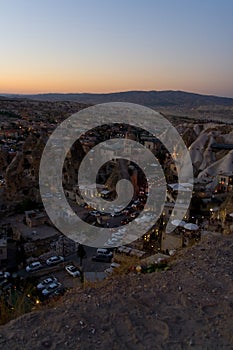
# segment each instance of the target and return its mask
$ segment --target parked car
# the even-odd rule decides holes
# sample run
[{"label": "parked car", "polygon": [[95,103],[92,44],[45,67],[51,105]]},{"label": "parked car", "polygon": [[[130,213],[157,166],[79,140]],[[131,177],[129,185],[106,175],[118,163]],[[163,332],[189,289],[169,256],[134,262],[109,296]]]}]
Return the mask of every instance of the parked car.
[{"label": "parked car", "polygon": [[0,280],[5,279],[11,278],[9,277],[12,275],[8,272],[4,272],[0,271]]},{"label": "parked car", "polygon": [[44,289],[50,284],[54,282],[57,282],[57,278],[53,277],[49,277],[45,279],[37,285],[37,289],[41,290]]},{"label": "parked car", "polygon": [[6,285],[9,283],[7,279],[1,279],[0,282],[0,289],[1,289]]},{"label": "parked car", "polygon": [[107,268],[104,272],[109,275],[113,273],[115,269],[119,268],[120,266],[121,265],[115,262],[112,262],[109,268]]},{"label": "parked car", "polygon": [[95,210],[94,210],[90,212],[90,215],[95,216],[100,216],[100,212]]},{"label": "parked car", "polygon": [[48,285],[45,289],[42,290],[42,295],[44,296],[48,296],[50,295],[58,289],[61,285],[61,283],[57,282],[52,282],[52,283]]},{"label": "parked car", "polygon": [[127,218],[126,218],[122,220],[121,219],[121,224],[124,225],[128,224],[131,220]]},{"label": "parked car", "polygon": [[114,217],[120,216],[124,214],[122,211],[114,211],[114,213],[111,213],[111,216]]},{"label": "parked car", "polygon": [[52,298],[55,297],[59,297],[65,294],[66,288],[62,285],[60,286],[53,292],[48,296]]},{"label": "parked car", "polygon": [[140,213],[141,212],[134,212],[130,214],[131,219],[132,218],[136,218]]},{"label": "parked car", "polygon": [[98,248],[97,251],[97,255],[100,254],[108,255],[109,257],[109,255],[113,256],[113,254],[109,249],[105,248]]},{"label": "parked car", "polygon": [[93,262],[94,261],[107,262],[111,262],[113,255],[111,254],[98,254],[92,257]]},{"label": "parked car", "polygon": [[112,234],[112,237],[116,237],[121,238],[123,237],[125,233],[125,229],[121,229],[117,231]]},{"label": "parked car", "polygon": [[12,288],[12,283],[11,283],[7,280],[3,280],[0,285],[0,289],[1,287],[0,292],[2,293],[3,291],[3,293]]},{"label": "parked car", "polygon": [[111,246],[111,248],[118,246],[121,242],[122,241],[122,237],[118,236],[114,236],[110,238],[109,238],[107,242],[105,244],[106,248],[107,247]]},{"label": "parked car", "polygon": [[107,247],[110,247],[110,245],[112,249],[113,248],[116,246],[116,242],[111,241],[111,240],[110,238],[107,242],[106,241],[104,245]]},{"label": "parked car", "polygon": [[65,269],[71,276],[76,277],[77,277],[81,276],[81,272],[78,267],[77,267],[73,265],[67,265],[66,267],[65,265]]},{"label": "parked car", "polygon": [[123,214],[127,216],[128,215],[130,215],[130,211],[131,213],[130,209],[125,209],[123,212]]},{"label": "parked car", "polygon": [[49,265],[53,265],[57,264],[61,262],[64,262],[64,257],[60,256],[54,256],[50,257],[50,258],[46,260],[46,264]]},{"label": "parked car", "polygon": [[38,261],[34,262],[33,262],[27,266],[26,267],[26,271],[28,272],[32,272],[37,270],[41,268],[42,266],[42,264]]}]

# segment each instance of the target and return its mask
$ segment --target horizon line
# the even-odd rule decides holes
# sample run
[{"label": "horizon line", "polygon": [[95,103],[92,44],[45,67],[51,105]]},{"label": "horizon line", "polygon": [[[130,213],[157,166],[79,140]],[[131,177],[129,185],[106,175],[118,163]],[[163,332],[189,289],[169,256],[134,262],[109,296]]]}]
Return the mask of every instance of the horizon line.
[{"label": "horizon line", "polygon": [[233,99],[233,95],[231,98],[230,96],[218,95],[210,93],[203,93],[184,90],[179,90],[181,89],[175,90],[171,89],[159,90],[142,90],[135,89],[131,90],[124,90],[105,92],[43,92],[27,93],[11,92],[13,93],[0,92],[0,96],[14,96],[16,95],[21,96],[25,96],[46,95],[51,95],[55,94],[60,95],[69,95],[67,94],[74,95],[78,95],[82,94],[91,95],[102,95],[117,94],[121,93],[140,92],[181,92],[191,94],[206,96],[212,97],[216,97]]}]

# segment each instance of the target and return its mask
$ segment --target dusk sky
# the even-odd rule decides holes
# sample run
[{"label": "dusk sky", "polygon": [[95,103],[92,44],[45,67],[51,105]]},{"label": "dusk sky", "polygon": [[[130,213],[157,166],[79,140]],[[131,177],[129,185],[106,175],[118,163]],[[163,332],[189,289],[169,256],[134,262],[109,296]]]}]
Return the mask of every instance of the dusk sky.
[{"label": "dusk sky", "polygon": [[233,97],[233,0],[91,0],[0,0],[0,30],[1,36],[0,93],[75,92],[110,92],[132,90],[179,90]]}]

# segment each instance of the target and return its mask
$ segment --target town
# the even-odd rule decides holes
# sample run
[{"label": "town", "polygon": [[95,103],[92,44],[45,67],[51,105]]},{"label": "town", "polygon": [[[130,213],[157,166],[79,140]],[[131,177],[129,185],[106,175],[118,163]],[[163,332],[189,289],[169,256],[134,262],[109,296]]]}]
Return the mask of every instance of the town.
[{"label": "town", "polygon": [[[0,134],[0,279],[0,299],[10,310],[14,310],[19,299],[24,297],[24,312],[28,311],[40,304],[63,295],[68,289],[106,278],[121,270],[122,258],[126,256],[131,270],[144,272],[159,269],[169,268],[169,261],[179,250],[201,241],[203,236],[214,234],[225,234],[233,232],[233,125],[204,120],[182,119],[172,117],[172,121],[189,149],[194,171],[194,184],[186,183],[178,183],[178,174],[173,158],[159,140],[146,131],[124,124],[105,125],[89,131],[76,141],[67,155],[63,168],[63,186],[66,197],[74,212],[83,220],[90,225],[109,229],[113,232],[103,246],[97,249],[85,246],[67,237],[54,226],[44,209],[39,188],[39,164],[46,141],[58,124],[71,114],[89,106],[73,102],[41,102],[24,99],[0,98],[1,129]],[[98,210],[90,203],[85,203],[80,192],[77,173],[82,159],[96,144],[112,138],[130,139],[138,142],[151,151],[161,164],[166,178],[166,198],[160,218],[147,232],[142,232],[141,237],[127,245],[125,225],[134,220],[142,225],[150,220],[153,215],[153,208],[147,208],[140,220],[138,217],[147,202],[148,185],[142,170],[133,162],[128,161],[120,162],[114,157],[122,155],[122,149],[102,147],[100,156],[104,158],[105,152],[111,153],[111,160],[100,169],[97,178],[97,187],[94,183],[81,188],[89,198],[101,197],[109,202],[116,198],[116,184],[123,174],[134,185],[134,194],[131,202],[123,209],[115,210],[114,214]],[[171,221],[175,229],[170,233],[166,233],[166,226],[172,215],[178,193],[184,193],[192,191],[192,198],[188,210],[181,199],[176,205],[176,209],[184,219],[180,221],[175,219]],[[153,179],[156,186],[160,186],[161,179]],[[138,153],[138,161],[142,156]]]}]

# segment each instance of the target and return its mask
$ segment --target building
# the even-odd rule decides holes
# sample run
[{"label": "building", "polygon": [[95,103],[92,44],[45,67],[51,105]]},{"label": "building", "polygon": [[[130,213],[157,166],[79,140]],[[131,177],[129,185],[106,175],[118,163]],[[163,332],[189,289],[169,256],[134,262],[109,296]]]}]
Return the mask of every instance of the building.
[{"label": "building", "polygon": [[56,241],[52,243],[52,246],[53,248],[59,256],[60,255],[65,256],[73,254],[77,252],[78,244],[78,243],[74,241],[63,235],[60,235]]},{"label": "building", "polygon": [[[183,218],[187,220],[189,217],[189,209],[188,209],[186,204],[180,203],[166,202],[164,206],[163,215],[164,220],[166,223],[169,219],[171,215],[175,217],[173,218],[176,219],[176,217]],[[176,208],[173,214],[173,210],[175,205],[176,205]]]},{"label": "building", "polygon": [[217,178],[218,182],[216,189],[217,192],[231,192],[233,189],[233,172],[228,172],[230,173],[226,173],[218,174]]},{"label": "building", "polygon": [[49,219],[46,213],[45,212],[41,212],[36,210],[31,210],[29,211],[25,211],[25,215],[26,223],[29,227],[35,227],[44,224],[49,223]]},{"label": "building", "polygon": [[161,145],[160,141],[156,138],[153,136],[145,135],[141,135],[140,138],[144,146],[150,150],[150,151],[155,152],[160,151]]}]

